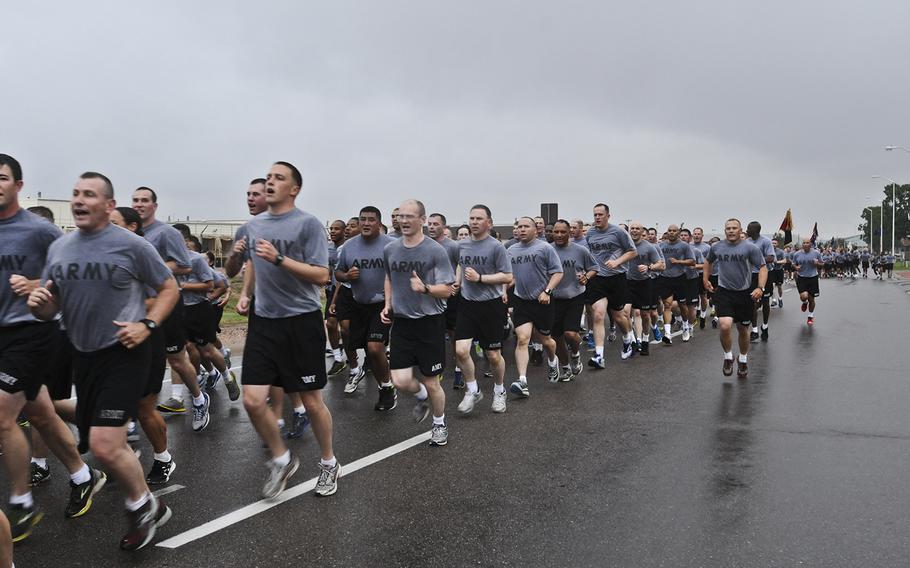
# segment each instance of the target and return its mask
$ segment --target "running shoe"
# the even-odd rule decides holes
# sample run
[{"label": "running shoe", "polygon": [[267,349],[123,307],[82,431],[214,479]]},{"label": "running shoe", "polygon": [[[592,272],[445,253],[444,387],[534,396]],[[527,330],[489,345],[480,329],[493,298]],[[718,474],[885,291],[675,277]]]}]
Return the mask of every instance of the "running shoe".
[{"label": "running shoe", "polygon": [[748,372],[748,367],[746,362],[738,362],[737,375],[738,379],[746,379]]},{"label": "running shoe", "polygon": [[448,432],[447,427],[443,424],[434,424],[433,428],[432,428],[430,444],[432,446],[446,446],[448,437]]},{"label": "running shoe", "polygon": [[559,382],[569,382],[573,380],[574,376],[571,367],[568,365],[562,367],[558,379]]},{"label": "running shoe", "polygon": [[706,325],[706,317],[701,315],[698,317],[699,323],[699,328],[701,329],[705,329]]},{"label": "running shoe", "polygon": [[688,342],[691,338],[689,329],[688,328],[684,328],[682,332],[682,341],[684,342]]},{"label": "running shoe", "polygon": [[463,373],[460,369],[456,369],[454,373],[453,388],[455,390],[460,390],[465,388],[465,382],[463,377]]},{"label": "running shoe", "polygon": [[750,333],[750,342],[754,342],[758,341],[760,336],[758,332],[752,331]]},{"label": "running shoe", "polygon": [[814,325],[814,318],[810,316],[810,317],[807,318],[807,324],[810,328],[811,327]]},{"label": "running shoe", "polygon": [[768,341],[769,335],[769,328],[765,327],[761,329],[761,331],[760,335],[761,341]]},{"label": "running shoe", "polygon": [[139,441],[140,437],[138,432],[138,428],[136,422],[131,420],[128,424],[127,435],[127,442],[135,442]]},{"label": "running shoe", "polygon": [[218,381],[222,378],[222,374],[217,369],[213,369],[211,373],[208,374],[208,378],[207,389],[212,390],[216,388]]},{"label": "running shoe", "polygon": [[542,366],[543,362],[543,350],[538,350],[531,348],[530,363],[535,366]]},{"label": "running shoe", "polygon": [[649,347],[650,343],[649,341],[645,341],[641,343],[640,350],[639,352],[641,356],[649,356]]},{"label": "running shoe", "polygon": [[781,309],[785,306],[783,304],[783,300],[781,297],[778,301],[778,308]]},{"label": "running shoe", "polygon": [[306,413],[300,414],[294,411],[293,423],[291,427],[284,432],[283,437],[286,439],[297,439],[302,437],[306,428],[310,423],[310,419]]},{"label": "running shoe", "polygon": [[588,360],[588,366],[596,370],[604,369],[605,365],[603,357],[593,357]]},{"label": "running shoe", "polygon": [[473,344],[475,352],[475,354],[479,357],[483,357],[484,354],[482,349],[478,341],[474,341]]},{"label": "running shoe", "polygon": [[13,544],[19,542],[25,539],[29,536],[36,525],[40,522],[43,517],[43,513],[36,510],[36,506],[27,507],[18,503],[18,505],[10,505],[8,518],[10,525],[10,530]]},{"label": "running shoe", "polygon": [[157,405],[157,409],[159,412],[170,413],[186,413],[186,408],[182,400],[180,400],[172,396],[164,402]]},{"label": "running shoe", "polygon": [[611,325],[611,327],[608,336],[608,341],[611,342],[615,342],[617,336],[615,326]]},{"label": "running shoe", "polygon": [[416,422],[419,423],[426,419],[429,414],[430,410],[430,406],[428,400],[418,400],[413,409],[412,414]]},{"label": "running shoe", "polygon": [[150,485],[158,485],[165,484],[168,482],[171,475],[176,469],[176,462],[172,459],[166,462],[155,459],[149,473],[146,478],[146,482]]},{"label": "running shoe", "polygon": [[272,459],[266,464],[269,469],[269,475],[263,488],[263,497],[267,499],[275,499],[283,492],[290,477],[296,472],[299,467],[299,461],[296,457],[292,455],[288,464],[283,466],[276,464]]},{"label": "running shoe", "polygon": [[801,306],[801,310],[802,312],[806,312],[808,308],[808,302],[802,302]]},{"label": "running shoe", "polygon": [[514,381],[510,386],[510,391],[517,396],[526,398],[529,397],[529,391],[527,383],[522,381]]},{"label": "running shoe", "polygon": [[725,357],[723,364],[723,376],[731,376],[733,372],[734,367],[734,363],[733,359],[726,359]]},{"label": "running shoe", "polygon": [[580,375],[584,367],[581,362],[580,354],[575,354],[570,357],[570,365],[573,376],[577,376]]},{"label": "running shoe", "polygon": [[233,371],[229,369],[227,370],[228,376],[225,380],[225,384],[229,397],[232,402],[238,400],[240,396],[241,391],[240,386]]},{"label": "running shoe", "polygon": [[34,462],[30,462],[30,476],[29,487],[35,487],[50,480],[50,472],[49,467],[42,467]]},{"label": "running shoe", "polygon": [[361,368],[355,373],[350,373],[348,381],[344,388],[344,394],[350,394],[354,393],[365,376],[365,372],[363,368]]},{"label": "running shoe", "polygon": [[652,334],[654,338],[654,340],[658,342],[662,341],[663,335],[663,334],[659,327],[655,326],[653,327],[652,328]]},{"label": "running shoe", "polygon": [[631,358],[635,352],[632,346],[632,342],[623,342],[623,346],[621,352],[621,359],[625,360]]},{"label": "running shoe", "polygon": [[204,401],[202,405],[193,405],[192,427],[194,431],[200,431],[205,429],[210,423],[210,415],[209,411],[210,401],[210,397],[208,393],[203,392],[202,394]]},{"label": "running shoe", "polygon": [[718,326],[719,321],[717,317],[712,317],[712,328],[715,328],[715,330]]},{"label": "running shoe", "polygon": [[548,381],[552,383],[559,381],[560,375],[558,364],[555,366],[549,366],[548,364],[547,377]]},{"label": "running shoe", "polygon": [[315,489],[315,495],[319,497],[325,497],[333,495],[337,490],[337,483],[340,472],[340,464],[336,461],[334,467],[319,463],[320,472]]},{"label": "running shoe", "polygon": [[92,505],[93,501],[93,496],[99,492],[106,485],[107,477],[105,473],[97,469],[89,468],[90,479],[81,484],[76,484],[70,480],[71,491],[69,501],[64,512],[66,518],[75,518],[83,515],[88,512]]},{"label": "running shoe", "polygon": [[662,340],[661,340],[664,345],[672,346],[673,342],[671,336],[668,334],[664,335],[663,334]]},{"label": "running shoe", "polygon": [[136,511],[127,511],[130,527],[129,531],[121,539],[119,548],[131,551],[141,549],[153,540],[157,528],[163,526],[172,516],[171,510],[157,497],[151,496],[148,501]]},{"label": "running shoe", "polygon": [[488,370],[485,370],[483,374],[485,378],[493,378],[493,374],[492,370]]},{"label": "running shoe", "polygon": [[231,356],[231,349],[226,347],[222,349],[222,354],[225,361],[225,365],[229,370],[232,366],[231,361],[230,355]]},{"label": "running shoe", "polygon": [[476,404],[483,399],[483,393],[479,391],[472,393],[468,391],[461,402],[457,408],[460,413],[464,414],[468,414],[472,412]]},{"label": "running shoe", "polygon": [[504,390],[503,392],[498,394],[494,392],[493,397],[491,408],[492,412],[497,413],[504,413],[506,410],[506,394]]},{"label": "running shoe", "polygon": [[386,387],[379,387],[379,397],[377,402],[374,406],[374,410],[379,411],[389,411],[394,409],[397,405],[397,392],[394,386],[390,386]]},{"label": "running shoe", "polygon": [[348,367],[347,362],[343,361],[337,361],[336,359],[333,363],[328,372],[328,376],[333,376],[337,375],[343,371]]}]

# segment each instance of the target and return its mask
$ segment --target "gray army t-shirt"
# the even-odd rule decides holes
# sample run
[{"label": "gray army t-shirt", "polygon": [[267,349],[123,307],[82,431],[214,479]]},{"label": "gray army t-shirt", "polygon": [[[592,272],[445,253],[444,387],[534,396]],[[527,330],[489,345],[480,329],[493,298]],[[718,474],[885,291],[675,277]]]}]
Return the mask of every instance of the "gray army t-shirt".
[{"label": "gray army t-shirt", "polygon": [[[750,243],[757,247],[765,259],[765,263],[769,270],[773,270],[773,261],[767,261],[767,257],[775,257],[774,247],[770,239],[760,235],[756,240],[748,239]],[[755,266],[752,270],[753,273],[757,273],[761,266]]]},{"label": "gray army t-shirt", "polygon": [[[702,277],[702,270],[694,267],[687,267],[685,269],[686,278],[690,280]],[[703,265],[705,257],[701,251],[693,245],[689,245],[694,257],[696,265]]]},{"label": "gray army t-shirt", "polygon": [[371,239],[365,239],[361,234],[347,240],[339,252],[336,270],[346,272],[353,267],[359,268],[359,278],[350,282],[351,288],[355,302],[362,304],[372,304],[384,301],[385,262],[384,255],[384,250],[387,245],[398,240],[390,236],[381,234]]},{"label": "gray army t-shirt", "polygon": [[179,268],[190,268],[189,251],[186,246],[185,240],[180,232],[171,226],[157,220],[152,223],[143,227],[143,232],[144,236],[153,246],[158,252],[160,256],[165,262],[170,261],[174,261]]},{"label": "gray army t-shirt", "polygon": [[746,240],[742,240],[734,245],[725,239],[712,245],[707,260],[713,265],[717,266],[718,283],[720,287],[730,290],[740,291],[749,289],[751,285],[753,267],[761,267],[765,261],[759,249],[754,245]]},{"label": "gray army t-shirt", "polygon": [[38,279],[43,269],[50,244],[64,234],[57,226],[43,218],[24,209],[20,209],[16,214],[7,219],[0,220],[0,327],[39,321],[30,313],[27,303],[27,297],[15,295],[9,282],[11,275],[20,275],[30,280]]},{"label": "gray army t-shirt", "polygon": [[414,271],[426,285],[454,283],[455,275],[445,250],[441,245],[428,237],[424,237],[418,245],[411,247],[405,246],[405,238],[397,239],[385,247],[384,254],[386,272],[390,279],[392,292],[392,308],[394,317],[413,319],[440,314],[446,309],[445,300],[412,290],[410,280]]},{"label": "gray army t-shirt", "polygon": [[[459,241],[459,263],[463,270],[470,267],[482,275],[501,273],[512,273],[512,267],[506,247],[491,236],[476,241],[470,238]],[[504,292],[503,285],[490,284],[468,281],[462,274],[461,288],[460,293],[462,298],[471,301],[486,301],[501,298]]]},{"label": "gray army t-shirt", "polygon": [[[188,251],[191,267],[191,272],[187,274],[178,277],[178,281],[182,284],[193,284],[206,282],[210,281],[214,282],[215,276],[204,255],[193,251]],[[184,305],[195,305],[207,300],[207,292],[203,292],[181,291]]]},{"label": "gray army t-shirt", "polygon": [[597,263],[587,248],[570,241],[563,247],[552,244],[564,272],[563,277],[553,292],[553,297],[559,299],[569,299],[574,298],[585,292],[586,287],[578,281],[578,275],[597,269]]},{"label": "gray army t-shirt", "polygon": [[92,234],[81,231],[66,234],[51,245],[41,278],[43,283],[49,279],[53,281],[52,291],[56,294],[66,323],[67,333],[74,347],[81,352],[93,352],[119,343],[116,335],[120,328],[114,325],[113,321],[136,322],[146,317],[145,299],[147,286],[157,289],[173,275],[152,245],[144,239],[119,226],[110,225]]},{"label": "gray army t-shirt", "polygon": [[607,268],[606,261],[615,260],[627,252],[637,250],[629,233],[616,225],[609,224],[604,230],[593,227],[589,230],[586,236],[588,247],[598,264],[598,276],[611,276],[625,273],[626,269],[625,263],[613,269]]},{"label": "gray army t-shirt", "polygon": [[[289,211],[278,215],[267,212],[261,213],[247,223],[248,250],[255,251],[255,240],[262,239],[271,242],[278,252],[287,258],[320,267],[328,267],[328,250],[324,227],[316,217],[295,207]],[[255,312],[257,316],[267,318],[285,318],[321,310],[321,285],[303,281],[290,273],[285,267],[275,265],[252,252],[251,256],[255,272]]]},{"label": "gray army t-shirt", "polygon": [[636,246],[638,256],[627,262],[627,270],[626,275],[628,280],[648,280],[658,273],[656,272],[645,272],[643,273],[639,271],[639,266],[643,265],[647,266],[655,264],[662,260],[661,254],[656,246],[644,239],[640,239]]},{"label": "gray army t-shirt", "polygon": [[670,259],[683,260],[694,259],[693,252],[689,244],[679,239],[674,242],[664,241],[660,243],[661,252],[665,262],[665,268],[661,275],[662,277],[673,278],[685,275],[685,265],[673,264]]},{"label": "gray army t-shirt", "polygon": [[792,254],[791,261],[794,265],[799,266],[798,275],[805,278],[818,276],[818,268],[814,261],[821,260],[821,256],[817,249],[812,249],[807,253],[801,249]]},{"label": "gray army t-shirt", "polygon": [[511,261],[515,285],[514,292],[519,298],[536,301],[540,294],[544,292],[552,274],[564,272],[555,250],[545,240],[535,239],[529,243],[519,243],[508,249],[508,253]]},{"label": "gray army t-shirt", "polygon": [[449,238],[445,237],[441,240],[435,242],[442,245],[446,252],[452,266],[453,271],[455,271],[458,265],[460,248],[459,243]]}]

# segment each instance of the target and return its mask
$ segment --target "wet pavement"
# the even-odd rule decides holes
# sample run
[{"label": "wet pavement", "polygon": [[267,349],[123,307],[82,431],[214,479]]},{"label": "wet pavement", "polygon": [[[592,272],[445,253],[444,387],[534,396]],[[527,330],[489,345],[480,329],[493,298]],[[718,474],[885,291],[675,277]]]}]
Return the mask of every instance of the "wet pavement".
[{"label": "wet pavement", "polygon": [[[372,455],[341,479],[336,496],[316,500],[308,490],[268,510],[259,503],[266,458],[239,402],[230,404],[223,389],[215,396],[213,422],[206,431],[194,435],[185,416],[168,417],[172,452],[178,464],[166,499],[175,517],[159,531],[158,545],[130,555],[116,549],[124,525],[121,496],[112,483],[100,493],[90,514],[79,520],[62,519],[67,489],[61,467],[52,457],[53,481],[34,492],[47,515],[33,536],[16,548],[16,566],[96,566],[910,566],[910,484],[905,482],[910,465],[910,363],[906,330],[910,307],[909,288],[885,281],[822,281],[815,329],[807,328],[793,289],[785,294],[785,308],[772,310],[770,341],[752,345],[749,380],[723,382],[717,330],[697,331],[691,342],[652,347],[651,357],[620,361],[618,343],[607,345],[607,370],[585,372],[573,383],[547,384],[543,368],[532,368],[529,400],[509,400],[507,414],[491,414],[490,379],[481,380],[486,396],[471,416],[459,416],[455,408],[462,397],[451,390],[451,367],[447,371],[449,446],[432,448],[422,440],[395,453],[374,454],[429,431],[430,424],[414,424],[409,415],[414,399],[404,395],[390,414],[374,413],[375,384],[369,376],[354,396],[343,395],[343,378],[331,379],[326,395],[335,418],[336,452],[343,466]],[[317,448],[310,432],[290,446],[303,462],[292,483],[305,483],[316,476]],[[148,467],[152,450],[140,441],[143,464]],[[205,536],[186,532],[203,527]]]}]

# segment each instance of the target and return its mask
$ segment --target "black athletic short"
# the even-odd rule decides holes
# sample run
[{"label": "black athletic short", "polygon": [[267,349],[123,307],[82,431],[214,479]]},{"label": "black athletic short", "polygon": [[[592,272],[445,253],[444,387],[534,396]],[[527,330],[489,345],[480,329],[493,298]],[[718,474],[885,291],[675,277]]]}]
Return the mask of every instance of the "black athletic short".
[{"label": "black athletic short", "polygon": [[894,263],[887,263],[883,265],[883,266],[886,271],[893,271],[894,265]]},{"label": "black athletic short", "polygon": [[512,315],[512,322],[516,328],[527,323],[532,323],[539,333],[546,336],[550,336],[554,325],[555,315],[554,304],[552,298],[550,303],[545,305],[535,300],[528,300],[521,298],[516,295],[512,297],[511,307],[513,308]]},{"label": "black athletic short", "polygon": [[615,311],[622,310],[626,303],[628,283],[625,273],[608,276],[602,276],[598,275],[588,281],[586,285],[586,303],[593,304],[603,298],[607,298],[608,308]]},{"label": "black athletic short", "polygon": [[797,276],[796,283],[798,292],[801,294],[805,292],[815,297],[820,296],[819,287],[819,280],[818,276],[807,277]]},{"label": "black athletic short", "polygon": [[774,285],[783,285],[784,279],[784,270],[778,270],[770,271],[768,277],[769,282]]},{"label": "black athletic short", "polygon": [[[763,290],[763,298],[770,298],[773,293],[773,283],[769,274],[767,278],[765,286]],[[756,290],[754,289],[759,288],[759,284],[758,273],[753,273],[751,279],[751,285],[749,291]]]},{"label": "black athletic short", "polygon": [[458,307],[461,300],[460,294],[456,294],[446,299],[446,309],[444,314],[447,330],[456,330],[457,318]]},{"label": "black athletic short", "polygon": [[455,340],[472,339],[478,341],[483,350],[501,349],[504,337],[503,329],[507,324],[507,312],[508,308],[501,298],[496,298],[484,301],[473,301],[461,298],[459,303],[455,333]]},{"label": "black athletic short", "polygon": [[732,317],[736,323],[745,326],[751,325],[752,314],[754,303],[750,294],[751,290],[745,290],[739,291],[726,289],[721,287],[716,289],[713,299],[717,317]]},{"label": "black athletic short", "polygon": [[339,285],[337,297],[335,305],[335,316],[339,321],[346,320],[350,320],[351,316],[351,312],[354,304],[353,293],[350,287]]},{"label": "black athletic short", "polygon": [[718,275],[709,275],[709,280],[715,292],[706,292],[707,296],[710,300],[715,295],[717,290],[719,286],[719,280]]},{"label": "black athletic short", "polygon": [[145,378],[137,369],[147,369],[150,362],[151,346],[147,341],[129,350],[119,343],[107,348],[92,352],[74,351],[73,359],[74,381],[77,393],[76,422],[80,434],[79,451],[83,453],[88,450],[90,426],[118,427],[137,417],[139,403],[146,386]]},{"label": "black athletic short", "polygon": [[685,302],[687,298],[687,280],[685,275],[674,277],[657,276],[658,295],[665,300],[672,299],[678,302]]},{"label": "black athletic short", "polygon": [[156,394],[160,393],[162,386],[166,368],[166,353],[163,332],[159,329],[154,329],[146,341],[150,346],[150,361],[145,388],[143,392],[143,398],[151,394]]},{"label": "black athletic short", "polygon": [[187,340],[186,335],[186,330],[184,322],[185,316],[185,307],[181,298],[176,303],[168,318],[160,325],[163,332],[167,354],[169,355],[178,353],[184,349]]},{"label": "black athletic short", "polygon": [[694,278],[687,278],[686,283],[686,295],[687,299],[686,303],[689,305],[695,306],[699,305],[701,289],[703,285],[701,276]]},{"label": "black athletic short", "polygon": [[863,269],[868,269],[869,267],[869,262],[867,261],[863,261],[862,264]]},{"label": "black athletic short", "polygon": [[191,342],[199,346],[214,343],[216,340],[216,331],[214,320],[214,311],[212,305],[207,301],[203,301],[196,304],[186,305],[184,309],[184,324],[186,337]]},{"label": "black athletic short", "polygon": [[58,329],[55,334],[54,354],[45,383],[48,389],[51,400],[63,400],[71,398],[73,383],[73,370],[72,365],[74,349],[64,329]]},{"label": "black athletic short", "polygon": [[223,316],[224,309],[225,305],[219,305],[212,302],[213,317],[214,327],[216,334],[221,332],[220,323]]},{"label": "black athletic short", "polygon": [[585,304],[585,292],[573,298],[563,299],[553,299],[552,303],[554,307],[554,321],[550,336],[556,338],[562,337],[565,332],[579,332],[581,328],[581,317],[583,313]]},{"label": "black athletic short", "polygon": [[366,348],[368,342],[377,342],[388,345],[391,324],[381,322],[381,313],[384,307],[384,302],[369,304],[362,304],[354,302],[350,311],[349,342],[353,349]]},{"label": "black athletic short", "polygon": [[444,371],[446,355],[445,328],[445,319],[443,313],[414,319],[399,317],[394,319],[391,331],[391,348],[389,364],[392,370],[404,369],[416,366],[424,377],[435,377],[441,375]]},{"label": "black athletic short", "polygon": [[266,318],[258,316],[250,321],[242,360],[242,381],[244,385],[260,385],[279,386],[287,392],[312,391],[322,389],[326,384],[325,352],[326,338],[322,315],[319,310],[285,318]]},{"label": "black athletic short", "polygon": [[631,304],[633,309],[645,310],[649,310],[657,307],[657,295],[655,289],[655,285],[652,279],[648,278],[643,280],[628,280],[628,294],[627,303]]},{"label": "black athletic short", "polygon": [[28,323],[6,327],[0,327],[0,389],[11,394],[24,392],[26,399],[30,401],[35,399],[39,393],[47,374],[54,355],[53,349],[56,344],[56,334],[58,330],[58,324],[54,322],[40,322],[38,323]]}]

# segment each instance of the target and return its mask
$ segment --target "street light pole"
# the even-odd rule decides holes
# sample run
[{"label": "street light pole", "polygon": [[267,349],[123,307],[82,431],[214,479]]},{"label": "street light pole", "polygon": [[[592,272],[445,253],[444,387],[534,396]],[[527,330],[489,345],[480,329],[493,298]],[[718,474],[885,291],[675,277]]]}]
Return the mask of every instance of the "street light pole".
[{"label": "street light pole", "polygon": [[874,246],[872,228],[873,210],[869,207],[864,207],[864,211],[869,211],[869,236],[870,238],[869,243],[869,247],[870,251],[874,251]]},{"label": "street light pole", "polygon": [[[891,255],[894,256],[895,252],[895,207],[897,182],[887,177],[876,175],[873,176],[873,178],[883,179],[891,182],[892,186],[892,240]],[[890,146],[885,149],[892,148],[890,149],[899,148],[906,150],[909,154],[910,151],[900,146]]]}]

